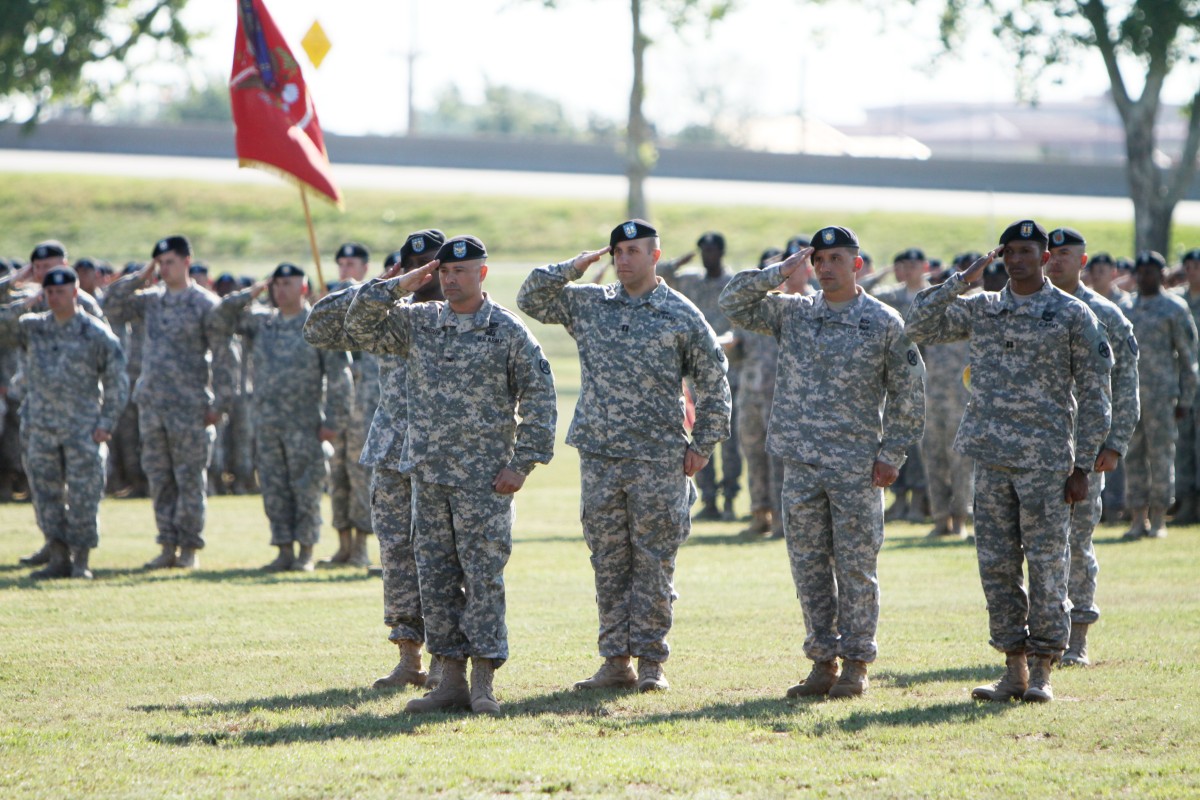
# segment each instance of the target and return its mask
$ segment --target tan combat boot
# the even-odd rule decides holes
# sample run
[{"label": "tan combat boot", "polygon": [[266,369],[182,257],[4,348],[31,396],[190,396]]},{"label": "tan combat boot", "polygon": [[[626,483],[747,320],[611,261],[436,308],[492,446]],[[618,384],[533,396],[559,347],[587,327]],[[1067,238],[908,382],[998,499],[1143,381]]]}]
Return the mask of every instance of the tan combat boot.
[{"label": "tan combat boot", "polygon": [[398,688],[408,685],[423,687],[427,685],[428,673],[422,670],[421,657],[422,642],[410,640],[398,640],[398,644],[401,656],[400,661],[391,673],[376,680],[373,684],[373,689]]},{"label": "tan combat boot", "polygon": [[197,548],[181,547],[179,555],[174,565],[178,568],[192,570],[196,570],[200,568],[200,563]]},{"label": "tan combat boot", "polygon": [[261,567],[261,571],[272,573],[287,571],[291,569],[295,561],[295,557],[293,548],[293,544],[277,546],[279,552],[276,558],[271,562]]},{"label": "tan combat boot", "polygon": [[937,520],[933,529],[926,534],[927,538],[936,538],[951,535],[952,531],[950,517],[945,517]]},{"label": "tan combat boot", "polygon": [[1149,522],[1148,529],[1144,535],[1148,538],[1152,538],[1159,539],[1167,537],[1167,530],[1165,522],[1165,508],[1151,506],[1149,509]]},{"label": "tan combat boot", "polygon": [[495,671],[495,664],[492,658],[485,658],[473,657],[470,687],[470,706],[473,713],[480,714],[498,715],[500,711],[500,706],[494,695],[493,686],[493,679]]},{"label": "tan combat boot", "polygon": [[50,553],[50,540],[45,540],[41,548],[27,556],[19,558],[19,564],[23,566],[41,566],[49,563]]},{"label": "tan combat boot", "polygon": [[724,499],[723,509],[720,516],[721,521],[730,522],[735,521],[737,518],[734,506],[734,500],[731,496]]},{"label": "tan combat boot", "polygon": [[1029,678],[1028,687],[1024,692],[1022,698],[1025,702],[1031,702],[1041,703],[1053,701],[1053,692],[1050,682],[1053,660],[1051,656],[1043,655],[1029,657]]},{"label": "tan combat boot", "polygon": [[662,662],[639,656],[638,664],[637,687],[638,691],[642,693],[657,691],[665,691],[669,689],[670,685],[665,676]]},{"label": "tan combat boot", "polygon": [[42,569],[32,572],[29,577],[35,579],[46,579],[65,578],[70,576],[72,571],[70,556],[70,551],[66,544],[57,540],[51,540],[49,544],[49,558],[47,563]]},{"label": "tan combat boot", "polygon": [[174,545],[163,544],[160,555],[149,561],[144,564],[142,568],[150,570],[170,568],[175,566],[176,562],[176,549]]},{"label": "tan combat boot", "polygon": [[966,537],[966,531],[967,515],[952,515],[951,520],[951,534],[960,538]]},{"label": "tan combat boot", "polygon": [[1013,699],[1021,699],[1029,686],[1029,667],[1024,651],[1020,651],[1006,654],[1006,670],[1001,679],[991,684],[977,687],[972,690],[972,698],[978,700],[997,702],[1007,701]]},{"label": "tan combat boot", "polygon": [[91,580],[95,577],[89,567],[89,562],[90,548],[84,547],[78,547],[70,549],[71,559],[71,578],[89,580]]},{"label": "tan combat boot", "polygon": [[752,520],[748,526],[739,532],[740,537],[752,539],[766,535],[771,532],[771,519],[772,515],[770,510],[757,510],[752,512]]},{"label": "tan combat boot", "polygon": [[423,697],[411,700],[406,706],[405,711],[409,713],[425,713],[442,710],[458,710],[471,708],[471,696],[466,677],[466,660],[442,657],[443,673],[438,686]]},{"label": "tan combat boot", "polygon": [[829,689],[828,696],[832,699],[843,699],[860,696],[867,690],[869,683],[867,676],[867,667],[866,662],[844,658],[841,673],[835,684]]},{"label": "tan combat boot", "polygon": [[1146,524],[1147,520],[1147,507],[1144,506],[1140,507],[1135,507],[1130,509],[1131,521],[1131,527],[1123,534],[1122,539],[1126,541],[1133,541],[1138,540],[1146,536],[1147,528]]},{"label": "tan combat boot", "polygon": [[337,530],[339,540],[338,549],[332,556],[321,561],[322,564],[331,565],[345,564],[349,560],[352,550],[352,533],[350,529]]},{"label": "tan combat boot", "polygon": [[1087,636],[1089,624],[1085,623],[1072,623],[1068,648],[1061,659],[1061,667],[1080,666],[1090,666],[1090,661],[1087,654]]},{"label": "tan combat boot", "polygon": [[371,561],[367,546],[368,538],[370,534],[361,530],[355,529],[350,557],[347,562],[350,566],[367,567],[371,566]]},{"label": "tan combat boot", "polygon": [[430,690],[435,689],[440,682],[443,670],[443,660],[441,656],[431,655],[430,665],[424,687]]},{"label": "tan combat boot", "polygon": [[313,545],[300,544],[297,557],[290,567],[291,571],[310,572],[314,571],[315,566],[313,556]]},{"label": "tan combat boot", "polygon": [[836,660],[814,662],[808,676],[799,683],[789,688],[786,693],[787,698],[792,698],[808,696],[822,696],[828,694],[838,678],[838,669]]},{"label": "tan combat boot", "polygon": [[617,656],[606,658],[599,670],[590,678],[574,683],[574,690],[585,690],[615,688],[622,689],[631,689],[636,687],[638,683],[638,678],[630,663],[630,656]]}]

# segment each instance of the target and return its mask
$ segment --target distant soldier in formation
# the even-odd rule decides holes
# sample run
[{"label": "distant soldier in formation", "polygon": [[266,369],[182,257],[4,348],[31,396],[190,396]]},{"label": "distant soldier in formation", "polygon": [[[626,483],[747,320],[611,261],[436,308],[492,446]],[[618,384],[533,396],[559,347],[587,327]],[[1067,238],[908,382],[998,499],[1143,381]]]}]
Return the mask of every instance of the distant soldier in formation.
[{"label": "distant soldier in formation", "polygon": [[[1173,519],[1175,525],[1191,525],[1200,522],[1200,428],[1196,420],[1197,414],[1194,401],[1185,414],[1178,422],[1178,441],[1176,459],[1176,491],[1178,507]],[[1194,325],[1200,330],[1200,249],[1194,249],[1185,253],[1181,259],[1186,284],[1179,289],[1179,295],[1186,303],[1192,315]]]},{"label": "distant soldier in formation", "polygon": [[[786,692],[788,697],[824,695],[843,699],[863,694],[868,686],[867,665],[876,659],[879,598],[876,562],[884,538],[882,489],[895,482],[907,448],[920,437],[924,414],[923,365],[918,349],[906,336],[900,315],[865,292],[854,279],[862,264],[857,236],[846,227],[830,226],[815,233],[810,246],[760,272],[746,271],[736,275],[721,297],[722,308],[735,325],[777,337],[780,343],[776,399],[771,418],[767,447],[786,461],[783,494],[788,556],[806,627],[804,655],[813,662],[809,676]],[[822,289],[813,296],[773,295],[771,290],[810,259]]]},{"label": "distant soldier in formation", "polygon": [[[250,494],[257,491],[254,448],[255,436],[253,406],[253,388],[254,354],[252,342],[235,333],[231,338],[231,348],[237,358],[238,368],[235,380],[236,390],[230,414],[217,426],[217,450],[220,456],[218,480],[213,481],[219,493],[229,490],[238,495]],[[244,287],[231,273],[224,272],[212,283],[213,291],[220,299]]]},{"label": "distant soldier in formation", "polygon": [[[294,264],[281,263],[268,279],[224,298],[217,310],[224,324],[250,341],[254,351],[255,433],[264,508],[270,523],[271,545],[278,548],[278,557],[263,568],[267,572],[314,570],[313,549],[319,538],[321,522],[320,500],[328,471],[321,443],[332,441],[349,419],[352,390],[347,352],[318,350],[304,340],[303,331],[308,314],[306,275]],[[256,305],[254,299],[268,288],[275,308]]]},{"label": "distant soldier in formation", "polygon": [[1101,497],[1106,475],[1112,471],[1126,452],[1140,413],[1138,369],[1138,347],[1132,325],[1117,306],[1080,283],[1081,270],[1087,261],[1086,243],[1082,234],[1072,228],[1059,228],[1049,234],[1050,259],[1047,270],[1053,285],[1087,304],[1102,324],[1112,350],[1113,364],[1111,375],[1111,426],[1089,479],[1088,495],[1085,501],[1077,503],[1072,512],[1070,534],[1070,572],[1068,582],[1068,596],[1071,606],[1071,632],[1068,647],[1062,658],[1063,666],[1088,665],[1087,638],[1089,627],[1099,621],[1100,611],[1094,600],[1099,568],[1092,540],[1094,530],[1101,517]]},{"label": "distant soldier in formation", "polygon": [[[109,493],[119,497],[143,498],[148,496],[148,480],[141,465],[141,447],[137,403],[130,399],[120,417],[110,445]],[[135,386],[140,376],[145,327],[144,320],[121,322],[110,320],[113,331],[120,341],[126,356],[127,370],[130,387]],[[132,262],[127,265],[123,274],[127,275],[139,271],[144,265]]]},{"label": "distant soldier in formation", "polygon": [[[140,271],[111,283],[105,305],[115,324],[145,321],[142,371],[132,396],[138,404],[143,466],[149,479],[161,553],[144,566],[149,569],[175,567],[195,569],[199,566],[198,551],[204,547],[207,476],[215,425],[231,404],[235,364],[228,337],[216,315],[217,296],[199,286],[189,277],[192,249],[186,237],[175,235],[163,239],[154,245],[150,262]],[[144,288],[157,270],[162,284]]]},{"label": "distant soldier in formation", "polygon": [[[1001,680],[972,690],[977,700],[1044,702],[1052,700],[1051,670],[1067,647],[1071,626],[1068,597],[1070,506],[1088,499],[1089,478],[1109,431],[1111,350],[1095,314],[1082,302],[1053,287],[1044,277],[1043,267],[1049,257],[1046,230],[1033,220],[1021,220],[1004,229],[999,247],[941,284],[920,294],[907,314],[907,333],[918,343],[931,344],[969,339],[971,346],[971,395],[956,439],[957,450],[975,459],[975,535],[980,574],[989,614],[990,644],[1006,656],[1006,670]],[[1004,291],[962,296],[990,263],[1002,255],[1010,279]],[[1028,592],[1024,586],[1024,566],[1028,566]]]},{"label": "distant soldier in formation", "polygon": [[[557,405],[551,371],[539,344],[518,316],[494,303],[481,289],[487,273],[487,250],[478,238],[460,235],[445,242],[434,261],[403,276],[374,281],[359,289],[345,319],[346,332],[367,350],[405,357],[408,370],[408,420],[401,469],[413,477],[414,546],[428,649],[442,660],[442,680],[432,692],[405,705],[410,713],[469,707],[476,713],[499,713],[493,689],[494,672],[509,658],[503,573],[512,548],[513,498],[537,463],[546,464],[552,456]],[[430,281],[436,267],[446,302],[401,303],[397,302]],[[466,659],[472,660],[470,687],[466,680]]]},{"label": "distant soldier in formation", "polygon": [[[690,508],[697,496],[690,478],[702,470],[718,442],[728,437],[731,400],[725,373],[727,360],[712,328],[694,305],[655,274],[661,251],[658,231],[646,221],[634,219],[613,228],[608,247],[580,254],[574,259],[536,269],[525,280],[516,300],[521,310],[543,323],[563,325],[578,345],[581,367],[581,392],[566,442],[580,451],[582,525],[594,572],[599,619],[599,653],[606,661],[592,677],[574,684],[576,689],[635,688],[643,692],[669,689],[663,666],[671,651],[666,638],[673,622],[673,579],[677,550],[691,532]],[[614,257],[618,282],[609,285],[575,284],[591,265],[610,252]],[[690,378],[695,394],[695,422],[689,437],[685,429],[681,383]],[[630,664],[631,657],[639,658],[636,674]]]},{"label": "distant soldier in formation", "polygon": [[[38,523],[48,544],[47,566],[33,573],[34,578],[93,578],[89,566],[89,552],[98,546],[98,508],[104,485],[105,447],[129,393],[124,356],[118,341],[103,321],[79,312],[77,278],[71,267],[57,266],[44,272],[42,297],[34,294],[0,309],[0,345],[23,348],[26,390],[21,415],[25,462]],[[44,312],[25,313],[38,306],[48,307]]]},{"label": "distant soldier in formation", "polygon": [[1141,415],[1129,444],[1126,473],[1126,491],[1131,521],[1126,540],[1166,537],[1165,515],[1174,500],[1177,422],[1189,414],[1197,387],[1197,331],[1186,302],[1161,287],[1166,260],[1154,251],[1144,251],[1136,256],[1135,269],[1138,290],[1126,310],[1139,346],[1139,372]]},{"label": "distant soldier in formation", "polygon": [[1117,283],[1120,273],[1115,260],[1108,253],[1102,252],[1090,258],[1086,267],[1092,290],[1105,299],[1127,311],[1132,301],[1131,295],[1119,287]]}]

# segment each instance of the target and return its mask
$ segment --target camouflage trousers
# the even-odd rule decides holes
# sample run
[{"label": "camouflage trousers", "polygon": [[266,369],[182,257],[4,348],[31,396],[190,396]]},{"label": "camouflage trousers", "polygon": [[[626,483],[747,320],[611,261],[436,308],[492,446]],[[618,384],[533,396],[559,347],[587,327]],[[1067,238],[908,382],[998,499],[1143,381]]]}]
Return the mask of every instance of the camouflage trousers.
[{"label": "camouflage trousers", "polygon": [[1099,620],[1100,612],[1095,603],[1095,596],[1099,567],[1093,544],[1093,532],[1100,519],[1102,507],[1101,498],[1105,482],[1105,474],[1092,472],[1089,476],[1087,501],[1075,504],[1072,509],[1069,538],[1070,560],[1068,583],[1068,597],[1072,605],[1070,616],[1073,623],[1093,624]]},{"label": "camouflage trousers", "polygon": [[419,580],[421,605],[424,616],[427,650],[432,654],[458,659],[473,657],[507,660],[508,656],[504,570],[512,550],[513,496],[499,494],[488,488],[465,488],[429,483],[414,475],[412,484],[414,529],[413,548]]},{"label": "camouflage trousers", "polygon": [[[707,463],[695,476],[696,485],[705,503],[715,502],[719,492],[725,498],[731,500],[739,493],[742,463],[738,446],[739,438],[738,420],[736,414],[731,416],[729,438],[720,442]],[[739,401],[740,391],[731,386],[732,399],[735,406]],[[720,453],[721,479],[717,481],[717,471],[718,452]]]},{"label": "camouflage trousers", "polygon": [[106,447],[92,441],[92,431],[80,432],[54,431],[28,425],[22,436],[25,446],[25,465],[38,524],[46,539],[59,541],[70,547],[98,547],[98,510],[104,487]]},{"label": "camouflage trousers", "polygon": [[1197,425],[1197,411],[1193,408],[1189,408],[1184,416],[1178,422],[1177,450],[1175,468],[1177,490],[1181,493],[1193,493],[1200,489],[1200,425]]},{"label": "camouflage trousers", "polygon": [[382,572],[384,603],[384,624],[391,629],[389,639],[393,641],[410,640],[424,642],[425,630],[416,562],[414,556],[413,540],[412,483],[409,475],[377,465],[373,473],[371,491],[371,508],[373,528],[378,539]]},{"label": "camouflage trousers", "polygon": [[954,450],[953,444],[962,415],[962,408],[940,410],[927,415],[921,451],[932,518],[936,521],[952,516],[966,517],[971,510],[973,491],[973,459]]},{"label": "camouflage trousers", "polygon": [[327,469],[325,457],[316,431],[291,429],[259,424],[255,433],[255,444],[258,454],[263,505],[269,521],[272,546],[285,546],[293,544],[312,545],[318,543],[322,521],[320,502]]},{"label": "camouflage trousers", "polygon": [[204,425],[202,411],[187,410],[164,413],[144,406],[139,407],[139,424],[142,443],[142,465],[149,481],[158,534],[156,541],[160,544],[199,549],[204,547],[203,529],[205,525],[207,490],[207,469],[215,436],[214,427]]},{"label": "camouflage trousers", "polygon": [[838,657],[867,662],[874,661],[877,653],[876,636],[880,597],[876,570],[878,554],[884,539],[882,490],[873,486],[871,470],[856,474],[786,460],[783,497],[787,551],[806,630],[803,648],[806,658],[822,662]]},{"label": "camouflage trousers", "polygon": [[112,440],[110,444],[110,463],[112,475],[111,488],[115,490],[146,483],[146,477],[141,465],[141,448],[139,428],[139,416],[137,404],[131,401],[127,403],[112,433]]},{"label": "camouflage trousers", "polygon": [[1177,433],[1173,401],[1151,398],[1143,391],[1141,398],[1141,416],[1133,432],[1125,459],[1126,471],[1126,507],[1134,508],[1152,506],[1166,509],[1174,501],[1175,479],[1174,469]]},{"label": "camouflage trousers", "polygon": [[365,441],[365,434],[360,423],[352,420],[333,442],[334,454],[331,462],[330,489],[333,527],[340,531],[354,528],[366,533],[372,532],[371,522],[370,495],[371,468],[358,463]]},{"label": "camouflage trousers", "polygon": [[[249,486],[253,483],[256,460],[256,446],[257,440],[252,410],[253,396],[248,394],[239,394],[234,400],[228,423],[224,431],[224,470],[232,475],[241,486]],[[327,465],[322,471],[327,471]],[[321,459],[324,464],[324,456]]]},{"label": "camouflage trousers", "polygon": [[[975,530],[978,565],[989,616],[990,645],[1005,653],[1024,651],[1034,655],[1060,656],[1068,643],[1070,627],[1070,603],[1068,596],[1070,507],[1064,500],[1066,472],[1001,468],[975,462]],[[1029,586],[1027,593],[1022,569],[1028,564]]]},{"label": "camouflage trousers", "polygon": [[781,496],[783,477],[783,461],[780,457],[769,454],[766,448],[767,429],[771,411],[772,395],[764,393],[741,390],[736,411],[739,445],[745,461],[752,512],[771,510],[777,520],[782,518]]},{"label": "camouflage trousers", "polygon": [[594,572],[599,620],[599,655],[606,657],[631,655],[664,662],[671,652],[666,638],[672,626],[675,595],[673,580],[677,550],[691,533],[690,508],[696,498],[695,487],[682,471],[682,453],[679,462],[659,462],[603,456],[581,452],[581,521]]}]

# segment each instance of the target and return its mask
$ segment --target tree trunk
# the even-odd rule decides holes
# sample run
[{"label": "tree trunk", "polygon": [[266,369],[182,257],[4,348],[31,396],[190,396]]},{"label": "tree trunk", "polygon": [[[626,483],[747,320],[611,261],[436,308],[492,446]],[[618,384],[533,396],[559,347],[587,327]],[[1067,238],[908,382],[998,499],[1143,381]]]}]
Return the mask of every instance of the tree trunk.
[{"label": "tree trunk", "polygon": [[642,32],[640,22],[641,0],[631,0],[633,36],[632,46],[633,58],[633,81],[630,96],[630,106],[627,130],[625,159],[628,184],[627,212],[630,218],[649,218],[644,189],[644,183],[653,161],[653,146],[650,140],[648,127],[642,108],[644,97],[644,56],[648,43]]},{"label": "tree trunk", "polygon": [[1125,123],[1127,158],[1127,172],[1134,212],[1135,251],[1154,250],[1164,254],[1169,252],[1171,220],[1176,202],[1167,190],[1162,171],[1154,162],[1155,142],[1154,104],[1147,103],[1144,97],[1131,107]]}]

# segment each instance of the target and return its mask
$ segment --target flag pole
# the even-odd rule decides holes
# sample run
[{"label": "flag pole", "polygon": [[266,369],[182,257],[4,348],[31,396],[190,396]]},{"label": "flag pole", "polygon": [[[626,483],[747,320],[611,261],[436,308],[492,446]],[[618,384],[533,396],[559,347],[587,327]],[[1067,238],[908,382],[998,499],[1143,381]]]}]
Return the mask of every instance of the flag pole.
[{"label": "flag pole", "polygon": [[314,227],[305,187],[301,185],[300,189],[307,226],[310,245],[318,279],[318,295],[323,297],[326,293],[326,285],[323,275]]}]

